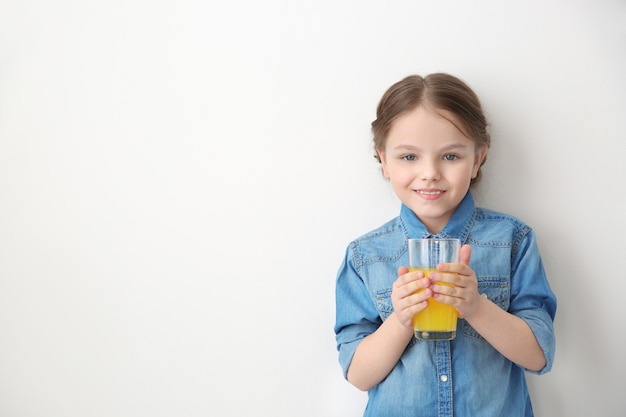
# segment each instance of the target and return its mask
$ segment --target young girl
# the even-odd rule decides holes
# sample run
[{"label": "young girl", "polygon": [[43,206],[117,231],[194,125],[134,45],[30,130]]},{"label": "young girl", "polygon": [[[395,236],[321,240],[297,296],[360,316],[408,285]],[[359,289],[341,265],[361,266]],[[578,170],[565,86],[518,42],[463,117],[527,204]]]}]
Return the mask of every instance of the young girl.
[{"label": "young girl", "polygon": [[[533,229],[512,216],[476,207],[469,188],[478,181],[490,144],[487,122],[477,96],[464,82],[448,74],[436,73],[425,77],[409,76],[390,87],[380,101],[372,127],[376,156],[382,166],[382,171],[402,203],[399,216],[350,243],[337,277],[335,331],[341,367],[348,381],[370,395],[364,416],[385,417],[421,416],[494,417],[533,416],[524,372],[543,374],[551,369],[555,351],[553,323],[556,310],[556,299],[547,282]],[[463,244],[460,263],[441,264],[427,279],[421,271],[408,272],[407,238],[460,238]],[[412,317],[426,307],[430,297],[456,308],[459,316],[456,338],[450,341],[421,341],[414,338]]]}]

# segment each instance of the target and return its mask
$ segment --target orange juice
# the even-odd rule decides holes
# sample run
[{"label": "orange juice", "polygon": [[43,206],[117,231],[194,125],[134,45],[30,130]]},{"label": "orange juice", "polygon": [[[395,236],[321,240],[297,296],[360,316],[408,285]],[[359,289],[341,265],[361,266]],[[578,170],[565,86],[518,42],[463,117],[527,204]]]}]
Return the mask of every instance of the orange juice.
[{"label": "orange juice", "polygon": [[[413,324],[416,338],[424,340],[453,340],[456,334],[457,320],[457,310],[453,307],[439,302],[429,297],[427,307],[422,311],[413,317]],[[426,278],[430,272],[436,271],[436,269],[410,268],[410,271],[423,270]],[[451,285],[441,282],[436,283],[446,285]]]}]

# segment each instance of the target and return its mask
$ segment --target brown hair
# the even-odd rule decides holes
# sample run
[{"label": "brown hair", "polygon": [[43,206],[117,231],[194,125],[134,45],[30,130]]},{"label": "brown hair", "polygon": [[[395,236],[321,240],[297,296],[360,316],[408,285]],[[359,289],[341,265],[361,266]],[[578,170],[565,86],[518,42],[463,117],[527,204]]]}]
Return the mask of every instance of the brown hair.
[{"label": "brown hair", "polygon": [[[376,153],[375,157],[380,162],[379,152],[384,150],[388,134],[394,121],[399,117],[409,111],[413,110],[421,105],[436,109],[450,111],[463,125],[456,127],[475,143],[477,149],[489,148],[491,140],[488,130],[488,124],[478,97],[470,87],[463,81],[451,75],[443,73],[434,73],[424,77],[417,75],[411,75],[395,83],[384,93],[377,107],[377,118],[372,123],[373,140]],[[480,168],[476,177],[470,181],[472,185],[477,183],[482,177]],[[481,163],[481,168],[485,161],[486,156]]]}]

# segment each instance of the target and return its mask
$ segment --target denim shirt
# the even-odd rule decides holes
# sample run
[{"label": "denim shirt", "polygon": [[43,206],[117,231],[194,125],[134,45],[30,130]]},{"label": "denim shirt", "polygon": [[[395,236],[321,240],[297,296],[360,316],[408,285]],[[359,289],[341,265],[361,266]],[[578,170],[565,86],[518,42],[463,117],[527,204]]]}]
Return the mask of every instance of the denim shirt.
[{"label": "denim shirt", "polygon": [[[533,230],[512,216],[477,207],[469,191],[439,235],[433,236],[409,208],[402,204],[400,216],[350,243],[337,277],[336,288],[336,318],[335,331],[340,364],[345,378],[354,353],[362,339],[375,331],[393,311],[391,299],[392,285],[397,278],[397,267],[408,265],[407,239],[433,237],[460,238],[461,242],[472,245],[470,267],[476,272],[479,293],[503,309],[523,319],[531,328],[545,355],[546,365],[537,375],[551,370],[555,352],[553,322],[556,310],[556,299],[547,281]],[[456,339],[449,341],[422,341],[412,338],[398,362],[385,379],[369,391],[365,416],[385,417],[424,416],[455,417],[523,417],[534,416],[524,373],[529,371],[510,361],[497,351],[463,319],[458,319]]]}]

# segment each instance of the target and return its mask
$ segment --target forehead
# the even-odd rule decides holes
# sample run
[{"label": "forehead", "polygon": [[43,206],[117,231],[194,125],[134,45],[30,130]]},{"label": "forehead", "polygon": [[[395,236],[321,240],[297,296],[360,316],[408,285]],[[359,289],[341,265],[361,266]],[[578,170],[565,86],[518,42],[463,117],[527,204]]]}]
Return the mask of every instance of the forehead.
[{"label": "forehead", "polygon": [[450,140],[448,141],[474,142],[466,133],[463,124],[459,118],[451,112],[446,110],[420,106],[399,116],[392,124],[386,141],[427,140]]}]

